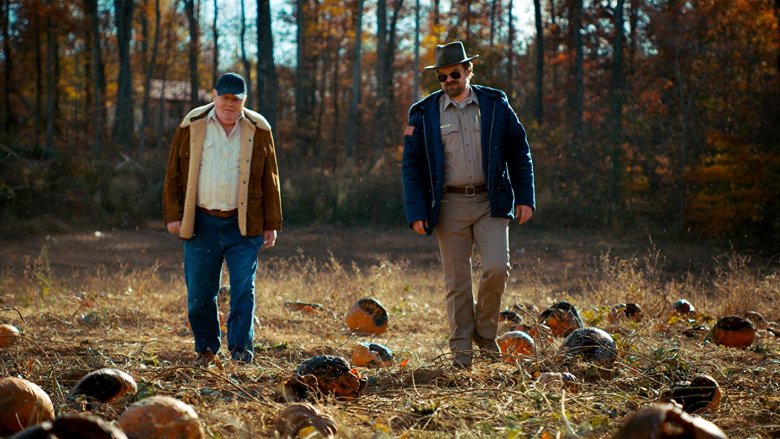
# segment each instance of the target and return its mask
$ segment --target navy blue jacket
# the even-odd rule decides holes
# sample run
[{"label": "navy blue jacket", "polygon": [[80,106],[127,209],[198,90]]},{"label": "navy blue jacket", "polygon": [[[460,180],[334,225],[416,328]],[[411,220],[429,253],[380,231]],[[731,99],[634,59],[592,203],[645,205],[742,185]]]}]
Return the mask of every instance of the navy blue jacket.
[{"label": "navy blue jacket", "polygon": [[[491,216],[513,219],[515,205],[527,205],[535,210],[535,195],[532,159],[525,130],[510,105],[505,93],[496,89],[472,84],[471,89],[478,99],[482,120],[482,163],[490,202]],[[405,134],[402,171],[404,188],[405,210],[409,225],[418,220],[428,221],[427,234],[431,234],[438,221],[443,190],[443,169],[444,151],[440,128],[439,99],[444,95],[440,89],[410,107],[408,126]]]}]

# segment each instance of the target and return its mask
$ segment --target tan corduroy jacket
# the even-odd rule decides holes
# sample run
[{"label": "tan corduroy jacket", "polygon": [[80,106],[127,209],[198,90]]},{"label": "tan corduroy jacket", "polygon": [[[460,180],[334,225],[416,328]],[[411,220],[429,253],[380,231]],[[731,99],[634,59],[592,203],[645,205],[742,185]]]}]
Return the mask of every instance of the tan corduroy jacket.
[{"label": "tan corduroy jacket", "polygon": [[[241,129],[238,201],[238,219],[241,236],[261,236],[264,230],[281,230],[282,222],[281,201],[279,177],[274,144],[270,126],[264,116],[244,108],[244,116],[241,120]],[[206,131],[206,117],[214,103],[193,109],[184,119],[176,131],[171,147],[164,181],[162,198],[164,219],[166,223],[178,220],[182,221],[179,237],[186,239],[193,237],[194,228],[199,170]]]}]

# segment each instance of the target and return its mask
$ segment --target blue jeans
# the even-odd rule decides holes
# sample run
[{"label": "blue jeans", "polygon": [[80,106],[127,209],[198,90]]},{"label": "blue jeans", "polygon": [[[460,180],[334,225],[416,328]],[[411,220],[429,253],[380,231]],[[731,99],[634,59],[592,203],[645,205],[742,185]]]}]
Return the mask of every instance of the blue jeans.
[{"label": "blue jeans", "polygon": [[252,362],[254,330],[253,324],[254,310],[254,282],[258,261],[258,251],[263,241],[263,236],[245,237],[240,235],[237,216],[220,218],[197,211],[193,238],[184,241],[184,269],[188,295],[188,317],[195,341],[195,352],[202,353],[209,349],[215,354],[220,350],[221,334],[218,317],[217,298],[221,282],[223,260],[226,261],[230,277],[230,312],[227,324],[227,333],[228,349],[233,359],[248,362]]}]

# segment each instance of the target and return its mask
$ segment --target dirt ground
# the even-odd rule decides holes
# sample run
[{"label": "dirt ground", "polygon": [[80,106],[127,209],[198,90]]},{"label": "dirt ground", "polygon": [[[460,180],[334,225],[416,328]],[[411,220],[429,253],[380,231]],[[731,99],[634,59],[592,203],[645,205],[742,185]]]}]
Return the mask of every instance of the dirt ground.
[{"label": "dirt ground", "polygon": [[[623,258],[642,257],[656,250],[663,259],[664,272],[672,279],[690,273],[701,275],[711,271],[719,259],[733,252],[721,245],[704,241],[679,241],[632,233],[593,232],[580,230],[543,230],[513,225],[510,230],[510,246],[514,275],[522,275],[523,270],[535,270],[536,274],[557,282],[563,282],[598,262],[598,258],[606,254]],[[95,230],[43,236],[0,238],[4,256],[0,261],[0,268],[18,271],[39,258],[43,250],[54,275],[69,275],[75,271],[90,272],[99,267],[111,272],[144,269],[157,265],[160,273],[181,274],[183,258],[181,241],[165,231],[161,225],[151,224],[134,230]],[[288,227],[280,233],[275,248],[264,251],[261,257],[261,269],[272,270],[276,261],[296,257],[310,258],[322,263],[332,258],[348,265],[353,263],[363,267],[375,265],[384,260],[406,259],[414,266],[421,268],[439,267],[435,237],[421,237],[404,228],[340,228],[332,226],[310,227]],[[778,260],[749,254],[751,267],[764,271],[778,268]]]}]

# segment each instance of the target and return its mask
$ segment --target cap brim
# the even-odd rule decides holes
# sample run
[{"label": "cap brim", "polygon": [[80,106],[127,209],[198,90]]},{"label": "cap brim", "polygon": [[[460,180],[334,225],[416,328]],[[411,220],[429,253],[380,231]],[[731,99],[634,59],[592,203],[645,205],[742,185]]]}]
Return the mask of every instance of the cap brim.
[{"label": "cap brim", "polygon": [[457,62],[440,65],[432,65],[424,67],[424,70],[429,70],[441,68],[460,64],[467,62],[471,60],[479,57],[480,55],[477,55],[479,54],[469,57]]},{"label": "cap brim", "polygon": [[235,97],[240,100],[244,100],[246,97],[246,93],[238,93],[222,92],[224,93],[217,92],[217,93],[219,96],[230,95]]}]

